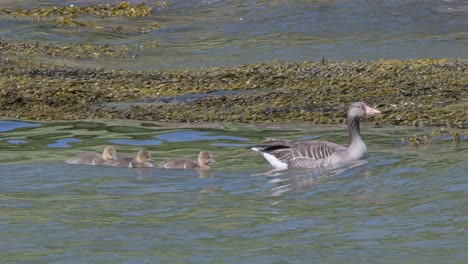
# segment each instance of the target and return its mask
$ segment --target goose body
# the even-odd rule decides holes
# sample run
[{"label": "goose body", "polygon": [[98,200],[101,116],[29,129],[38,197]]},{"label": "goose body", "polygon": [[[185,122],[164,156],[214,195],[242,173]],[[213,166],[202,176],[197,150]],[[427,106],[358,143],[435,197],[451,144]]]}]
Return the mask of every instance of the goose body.
[{"label": "goose body", "polygon": [[171,169],[181,169],[202,170],[209,170],[210,168],[210,163],[214,163],[216,161],[215,160],[212,153],[208,151],[201,151],[199,154],[196,162],[186,159],[181,159],[173,160],[162,162],[159,166],[160,168]]},{"label": "goose body", "polygon": [[101,155],[94,153],[84,153],[66,160],[65,162],[69,164],[82,165],[103,165],[108,162],[116,158],[116,151],[114,147],[108,146],[104,148],[102,155]]},{"label": "goose body", "polygon": [[287,140],[273,139],[266,140],[260,145],[251,148],[254,150],[261,153],[270,164],[276,169],[299,168],[314,168],[334,166],[338,166],[345,163],[359,160],[368,159],[368,154],[367,147],[361,138],[359,120],[365,116],[371,116],[379,114],[379,110],[372,108],[361,102],[351,104],[348,110],[347,121],[350,142],[348,146],[344,146],[326,141],[307,141],[299,142]]}]

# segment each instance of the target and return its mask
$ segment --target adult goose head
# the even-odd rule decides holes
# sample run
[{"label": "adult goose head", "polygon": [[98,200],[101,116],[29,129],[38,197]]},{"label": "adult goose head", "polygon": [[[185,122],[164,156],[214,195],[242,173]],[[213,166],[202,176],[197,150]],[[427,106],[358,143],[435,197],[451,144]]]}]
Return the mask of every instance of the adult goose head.
[{"label": "adult goose head", "polygon": [[350,141],[350,145],[355,142],[359,139],[361,139],[360,128],[360,120],[364,117],[377,115],[381,113],[378,109],[373,108],[362,102],[352,103],[347,112],[347,123]]}]

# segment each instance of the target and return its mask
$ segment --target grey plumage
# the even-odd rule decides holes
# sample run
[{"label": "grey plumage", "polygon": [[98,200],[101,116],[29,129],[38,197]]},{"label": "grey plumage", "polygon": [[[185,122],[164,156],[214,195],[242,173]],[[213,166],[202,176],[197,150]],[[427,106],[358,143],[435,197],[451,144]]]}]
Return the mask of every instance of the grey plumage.
[{"label": "grey plumage", "polygon": [[263,155],[274,167],[282,169],[291,168],[316,168],[321,167],[336,166],[347,162],[364,159],[368,157],[367,147],[362,140],[360,133],[359,120],[366,115],[373,116],[381,112],[368,106],[364,103],[359,102],[353,104],[349,107],[347,120],[350,139],[349,145],[345,147],[331,142],[323,141],[311,141],[297,142],[288,140],[270,139],[265,141],[260,145],[253,147],[252,149],[263,154]]},{"label": "grey plumage", "polygon": [[116,149],[110,146],[106,146],[103,151],[102,155],[99,155],[95,153],[85,153],[71,158],[65,161],[65,162],[69,164],[82,165],[104,165],[104,163],[108,162],[116,158]]},{"label": "grey plumage", "polygon": [[128,167],[131,161],[132,162],[136,158],[125,156],[123,157],[117,157],[117,159],[106,162],[105,166],[106,165],[116,167]]},{"label": "grey plumage", "polygon": [[161,168],[172,169],[196,169],[200,166],[198,164],[190,160],[180,159],[178,160],[172,160],[164,162],[161,163],[159,167]]},{"label": "grey plumage", "polygon": [[209,170],[210,168],[210,163],[214,163],[215,159],[213,158],[213,154],[209,151],[201,151],[199,154],[196,162],[186,159],[173,160],[162,162],[159,166],[160,168],[171,169],[184,169],[205,170]]},{"label": "grey plumage", "polygon": [[104,161],[103,157],[97,154],[93,153],[84,153],[66,160],[66,163],[70,164],[81,165],[101,165],[105,162]]},{"label": "grey plumage", "polygon": [[272,139],[262,142],[262,145],[256,147],[259,152],[263,152],[272,155],[280,161],[286,164],[290,168],[311,168],[323,166],[327,163],[333,163],[337,158],[341,156],[342,152],[346,151],[346,147],[329,142],[323,141],[310,141],[298,142],[286,140]]},{"label": "grey plumage", "polygon": [[137,153],[136,158],[134,158],[125,156],[123,157],[119,157],[115,160],[112,160],[106,163],[105,165],[116,167],[139,168],[146,167],[154,167],[151,163],[153,159],[152,160],[152,156],[150,152],[146,150],[141,150]]}]

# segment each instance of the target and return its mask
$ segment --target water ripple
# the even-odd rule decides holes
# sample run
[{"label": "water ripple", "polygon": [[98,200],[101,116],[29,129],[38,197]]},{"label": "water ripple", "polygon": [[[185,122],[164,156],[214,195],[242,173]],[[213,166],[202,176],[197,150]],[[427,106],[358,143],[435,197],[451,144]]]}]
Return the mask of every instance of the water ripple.
[{"label": "water ripple", "polygon": [[[446,141],[438,141],[424,149],[412,149],[392,143],[401,137],[413,135],[414,131],[389,128],[363,128],[363,133],[371,132],[366,142],[370,147],[370,159],[367,163],[325,171],[289,170],[273,175],[251,176],[270,169],[263,157],[244,147],[270,137],[306,140],[311,135],[346,143],[345,133],[330,127],[304,126],[295,130],[290,127],[261,128],[240,125],[235,128],[185,127],[114,123],[49,123],[3,131],[2,139],[28,140],[21,145],[10,147],[8,141],[0,141],[3,147],[0,154],[0,237],[4,238],[0,246],[0,259],[9,262],[65,262],[70,263],[97,262],[238,263],[309,262],[312,258],[318,262],[331,263],[341,262],[362,263],[371,259],[381,263],[426,263],[463,262],[466,256],[464,247],[466,215],[466,198],[464,194],[467,190],[465,140],[455,149]],[[149,149],[158,161],[185,156],[195,158],[200,148],[214,151],[217,161],[209,173],[186,170],[167,170],[156,168],[137,169],[71,165],[63,163],[67,157],[89,151],[100,152],[109,142],[117,145],[119,151],[132,153],[142,147]]]}]

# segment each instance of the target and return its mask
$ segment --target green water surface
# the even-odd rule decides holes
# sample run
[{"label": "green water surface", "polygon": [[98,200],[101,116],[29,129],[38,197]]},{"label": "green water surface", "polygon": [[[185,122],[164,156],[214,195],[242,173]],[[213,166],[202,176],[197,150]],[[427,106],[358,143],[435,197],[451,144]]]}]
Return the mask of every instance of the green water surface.
[{"label": "green water surface", "polygon": [[[466,249],[467,197],[467,157],[466,138],[456,145],[447,137],[440,137],[431,145],[412,149],[400,139],[423,132],[412,128],[363,126],[362,131],[370,152],[370,160],[365,164],[333,173],[315,173],[300,171],[288,171],[272,176],[251,176],[271,169],[266,161],[247,147],[269,137],[302,140],[321,139],[346,144],[347,134],[344,126],[283,125],[271,126],[215,125],[169,125],[146,122],[113,121],[33,123],[14,121],[0,121],[0,258],[3,263],[463,263],[468,257]],[[120,154],[134,155],[139,148],[149,148],[157,162],[180,157],[195,158],[200,149],[212,150],[217,161],[209,174],[180,170],[114,168],[64,164],[65,159],[85,151],[100,151],[107,144],[115,146]]]}]

